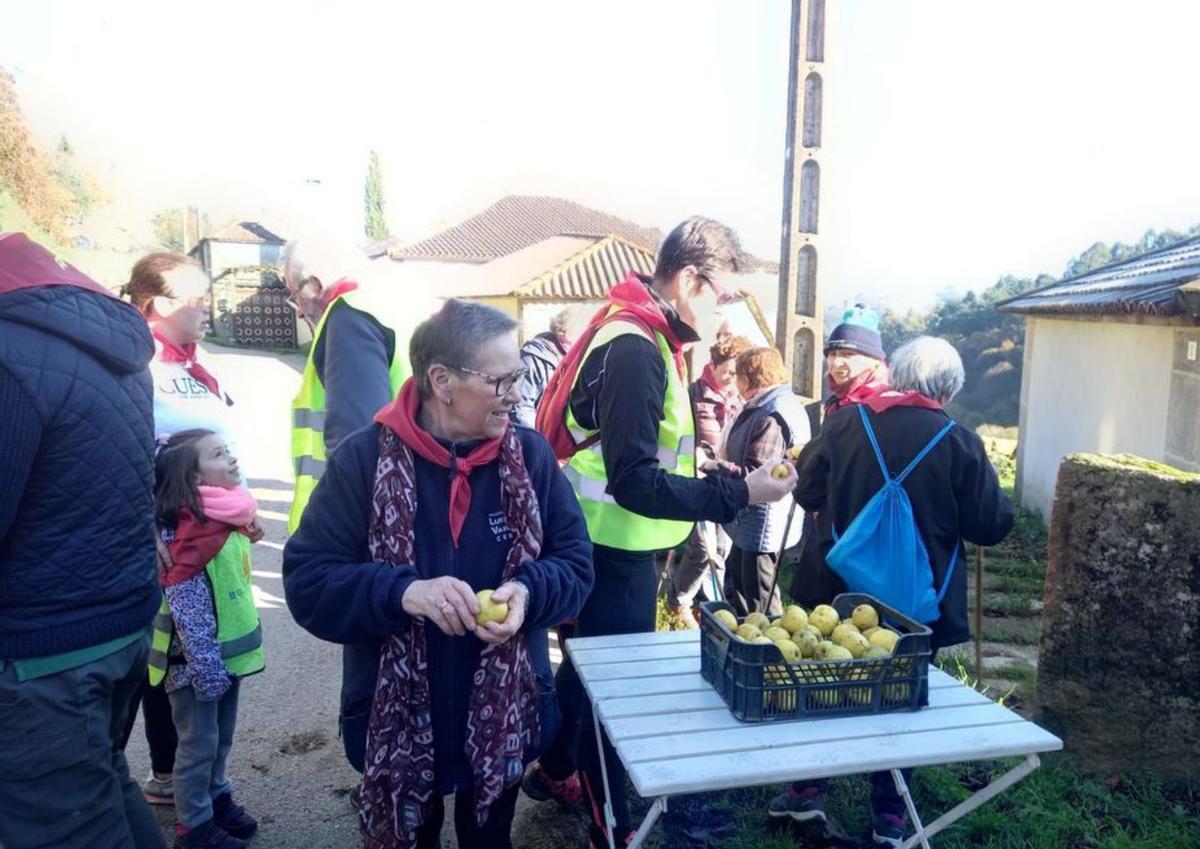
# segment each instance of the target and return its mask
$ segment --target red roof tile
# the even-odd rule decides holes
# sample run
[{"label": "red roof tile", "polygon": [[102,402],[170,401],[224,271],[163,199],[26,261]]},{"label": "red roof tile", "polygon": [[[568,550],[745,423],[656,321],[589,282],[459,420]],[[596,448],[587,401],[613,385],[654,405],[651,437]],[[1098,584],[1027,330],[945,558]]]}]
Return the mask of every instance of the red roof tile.
[{"label": "red roof tile", "polygon": [[410,245],[389,250],[392,259],[412,259],[480,263],[489,262],[554,236],[576,236],[600,238],[616,235],[653,253],[663,238],[661,231],[641,226],[570,201],[549,197],[512,195],[503,198],[483,211],[444,231]]}]

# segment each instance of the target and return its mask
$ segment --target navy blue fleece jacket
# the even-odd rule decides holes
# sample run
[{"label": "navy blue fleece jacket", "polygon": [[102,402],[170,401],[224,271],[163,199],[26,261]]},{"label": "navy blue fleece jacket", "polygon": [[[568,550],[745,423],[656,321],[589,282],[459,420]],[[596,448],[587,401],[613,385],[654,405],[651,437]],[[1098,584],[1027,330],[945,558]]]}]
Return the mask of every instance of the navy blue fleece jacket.
[{"label": "navy blue fleece jacket", "polygon": [[[411,621],[400,605],[404,592],[414,580],[453,575],[478,590],[498,587],[510,542],[503,515],[497,463],[475,469],[471,475],[472,502],[457,548],[452,545],[449,524],[450,471],[414,456],[417,484],[416,563],[392,566],[372,561],[367,542],[378,447],[378,424],[349,435],[335,450],[298,527],[285,548],[283,567],[284,586],[288,605],[297,622],[320,639],[346,644],[341,719],[348,760],[361,771],[369,713],[376,682],[380,643],[405,629]],[[593,580],[591,547],[581,510],[547,443],[537,432],[518,426],[526,463],[541,511],[544,539],[540,558],[521,567],[515,577],[530,590],[524,629],[541,696],[542,745],[553,737],[559,721],[545,629],[579,613]],[[464,754],[466,717],[473,676],[484,643],[472,635],[450,637],[431,625],[426,627],[433,713],[437,791],[443,793],[472,787],[471,771]],[[445,444],[461,456],[474,444]],[[540,752],[526,752],[529,761]]]}]

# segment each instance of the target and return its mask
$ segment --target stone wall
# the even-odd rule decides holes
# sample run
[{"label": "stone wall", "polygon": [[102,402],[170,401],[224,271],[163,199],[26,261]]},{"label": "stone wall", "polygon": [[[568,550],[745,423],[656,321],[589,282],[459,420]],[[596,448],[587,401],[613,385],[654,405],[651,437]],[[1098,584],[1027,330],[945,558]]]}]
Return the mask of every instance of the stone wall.
[{"label": "stone wall", "polygon": [[1038,721],[1064,738],[1066,749],[1087,769],[1102,772],[1151,769],[1168,780],[1200,779],[1200,477],[1129,455],[1071,454],[1060,467],[1051,521],[1037,695]]}]

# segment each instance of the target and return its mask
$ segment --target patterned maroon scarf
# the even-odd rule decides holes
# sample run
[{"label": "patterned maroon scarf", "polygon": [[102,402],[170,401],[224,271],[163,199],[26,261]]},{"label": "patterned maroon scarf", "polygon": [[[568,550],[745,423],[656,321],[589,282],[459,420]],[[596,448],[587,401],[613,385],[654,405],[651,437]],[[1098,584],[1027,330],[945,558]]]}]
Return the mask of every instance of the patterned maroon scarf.
[{"label": "patterned maroon scarf", "polygon": [[[418,827],[426,821],[435,789],[433,730],[424,619],[413,618],[410,629],[387,640],[382,649],[379,675],[368,730],[360,814],[366,849],[406,849],[415,845]],[[474,774],[476,822],[482,826],[492,805],[506,788],[522,780],[524,753],[539,745],[540,735],[537,688],[523,633],[500,645],[486,645],[481,653],[469,707],[465,750]],[[380,444],[368,541],[373,560],[393,564],[414,563],[414,521],[418,507],[413,454],[392,429],[380,427]],[[506,429],[498,457],[503,511],[507,527],[514,533],[501,580],[509,580],[521,565],[539,556],[543,537],[539,509],[515,429]]]}]

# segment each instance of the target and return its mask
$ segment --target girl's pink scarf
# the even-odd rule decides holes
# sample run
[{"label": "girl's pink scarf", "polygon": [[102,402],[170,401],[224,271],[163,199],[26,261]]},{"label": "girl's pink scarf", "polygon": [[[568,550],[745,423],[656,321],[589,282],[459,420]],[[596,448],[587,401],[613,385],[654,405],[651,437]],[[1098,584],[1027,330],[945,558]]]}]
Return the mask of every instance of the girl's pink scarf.
[{"label": "girl's pink scarf", "polygon": [[249,491],[243,487],[228,488],[204,485],[199,485],[197,489],[201,497],[203,510],[207,519],[240,528],[248,525],[257,517],[257,502]]}]

